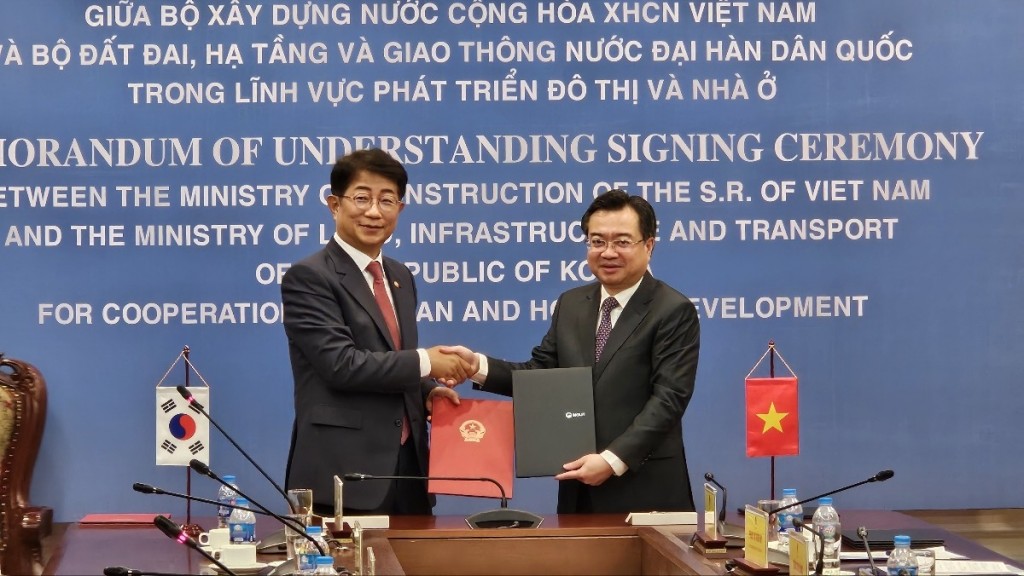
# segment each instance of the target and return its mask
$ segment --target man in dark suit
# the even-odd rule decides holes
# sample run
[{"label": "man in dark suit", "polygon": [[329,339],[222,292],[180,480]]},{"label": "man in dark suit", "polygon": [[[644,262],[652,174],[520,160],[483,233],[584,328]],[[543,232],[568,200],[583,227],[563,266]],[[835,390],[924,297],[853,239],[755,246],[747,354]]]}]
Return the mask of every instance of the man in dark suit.
[{"label": "man in dark suit", "polygon": [[593,366],[597,454],[587,454],[564,465],[565,471],[559,475],[558,512],[694,511],[683,445],[681,419],[693,392],[699,352],[699,321],[694,306],[686,297],[650,274],[648,267],[655,243],[656,220],[653,208],[645,199],[614,189],[596,198],[582,218],[582,229],[587,236],[587,264],[600,282],[569,290],[560,296],[548,331],[527,362],[515,363],[471,353],[464,347],[452,348],[471,364],[476,388],[505,395],[512,395],[512,370]]},{"label": "man in dark suit", "polygon": [[[331,192],[326,201],[336,225],[336,233],[322,250],[293,265],[283,278],[281,287],[285,327],[295,387],[294,396],[295,417],[286,477],[288,488],[312,488],[317,513],[333,514],[333,476],[355,473],[422,476],[428,471],[426,419],[432,403],[441,399],[458,403],[458,394],[428,377],[453,385],[467,376],[468,366],[457,356],[441,353],[439,348],[417,349],[416,307],[417,296],[412,274],[401,262],[383,256],[381,249],[396,227],[408,179],[404,167],[384,151],[360,150],[338,159],[331,173]],[[352,481],[344,487],[344,507],[352,512],[382,514],[430,514],[432,506],[424,481]]]}]

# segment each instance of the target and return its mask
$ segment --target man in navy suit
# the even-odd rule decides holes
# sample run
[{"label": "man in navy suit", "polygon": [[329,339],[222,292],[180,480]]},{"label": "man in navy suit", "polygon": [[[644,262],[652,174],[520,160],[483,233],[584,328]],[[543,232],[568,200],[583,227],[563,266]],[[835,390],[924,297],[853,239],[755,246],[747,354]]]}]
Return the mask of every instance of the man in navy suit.
[{"label": "man in navy suit", "polygon": [[582,229],[587,237],[587,263],[599,282],[566,291],[560,296],[548,331],[527,362],[510,362],[473,353],[463,347],[450,348],[470,363],[476,388],[511,396],[513,370],[593,366],[593,375],[597,453],[584,455],[564,465],[565,472],[559,474],[558,513],[655,511],[694,511],[684,451],[681,420],[693,392],[698,361],[700,330],[695,307],[685,296],[652,276],[648,269],[655,242],[656,218],[652,206],[640,196],[631,196],[620,190],[611,190],[597,197],[582,217]]},{"label": "man in navy suit", "polygon": [[[442,353],[438,347],[418,350],[415,317],[417,296],[412,274],[401,262],[383,256],[381,249],[396,227],[408,179],[404,166],[385,152],[378,149],[357,151],[338,159],[331,173],[331,192],[326,201],[336,225],[336,233],[323,249],[293,265],[284,276],[281,287],[285,327],[294,381],[294,425],[286,475],[286,487],[312,489],[317,513],[333,514],[333,476],[349,473],[421,476],[428,472],[426,420],[433,402],[443,400],[458,403],[458,394],[430,378],[452,385],[468,377],[468,366],[459,356]],[[430,514],[433,503],[423,481],[382,481],[346,482],[343,505],[350,512],[380,514]]]}]

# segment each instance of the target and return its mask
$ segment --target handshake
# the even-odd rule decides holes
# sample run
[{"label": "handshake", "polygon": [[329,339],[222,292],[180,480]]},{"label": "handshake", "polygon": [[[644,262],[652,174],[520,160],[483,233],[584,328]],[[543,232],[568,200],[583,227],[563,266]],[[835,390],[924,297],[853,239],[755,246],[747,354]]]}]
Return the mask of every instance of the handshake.
[{"label": "handshake", "polygon": [[430,376],[447,387],[452,388],[476,374],[479,370],[479,359],[474,352],[463,346],[436,346],[426,350],[430,361]]}]

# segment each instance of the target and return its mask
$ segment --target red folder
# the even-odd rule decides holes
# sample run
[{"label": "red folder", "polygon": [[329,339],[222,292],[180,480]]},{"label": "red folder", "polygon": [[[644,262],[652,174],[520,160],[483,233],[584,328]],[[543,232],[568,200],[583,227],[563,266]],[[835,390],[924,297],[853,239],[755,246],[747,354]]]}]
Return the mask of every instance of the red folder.
[{"label": "red folder", "polygon": [[[459,407],[443,400],[433,404],[430,447],[429,476],[490,478],[499,482],[508,498],[513,496],[514,442],[513,410],[511,401],[469,399],[463,398]],[[432,493],[500,498],[498,487],[490,482],[429,480],[428,492]]]}]

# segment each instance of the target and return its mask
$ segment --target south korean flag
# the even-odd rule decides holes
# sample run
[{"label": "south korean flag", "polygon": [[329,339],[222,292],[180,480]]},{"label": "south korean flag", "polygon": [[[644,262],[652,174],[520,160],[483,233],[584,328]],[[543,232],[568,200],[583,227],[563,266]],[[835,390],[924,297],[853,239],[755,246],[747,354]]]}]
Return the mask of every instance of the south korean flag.
[{"label": "south korean flag", "polygon": [[[157,465],[188,466],[192,459],[196,459],[209,465],[209,420],[185,400],[174,386],[156,386],[156,436],[155,449]],[[190,393],[205,409],[209,411],[209,388],[204,386],[186,388]]]}]

